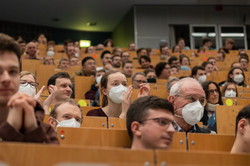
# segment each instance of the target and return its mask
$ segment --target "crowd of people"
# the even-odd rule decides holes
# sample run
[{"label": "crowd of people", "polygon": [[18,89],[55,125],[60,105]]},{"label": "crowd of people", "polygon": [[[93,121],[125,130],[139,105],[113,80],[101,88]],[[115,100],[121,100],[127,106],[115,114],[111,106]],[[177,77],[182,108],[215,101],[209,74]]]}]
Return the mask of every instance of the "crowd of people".
[{"label": "crowd of people", "polygon": [[[1,113],[0,120],[0,138],[4,141],[35,142],[44,143],[59,143],[56,137],[56,127],[81,127],[83,116],[80,106],[73,100],[75,92],[75,76],[86,76],[93,77],[95,83],[91,87],[84,95],[86,99],[90,99],[92,105],[100,108],[91,110],[87,114],[87,116],[126,118],[128,133],[132,140],[131,149],[168,149],[172,143],[174,132],[183,132],[216,134],[217,130],[216,121],[216,105],[223,105],[223,98],[238,97],[239,93],[237,89],[239,86],[246,87],[250,86],[245,74],[249,69],[249,58],[246,50],[239,50],[238,61],[233,63],[228,72],[227,79],[219,83],[214,80],[206,80],[215,71],[219,71],[219,66],[215,66],[217,62],[224,62],[229,52],[233,49],[234,41],[230,39],[226,40],[224,47],[218,50],[215,56],[207,57],[206,61],[202,62],[197,66],[191,66],[191,60],[204,52],[211,50],[212,41],[208,38],[203,40],[203,45],[198,51],[194,51],[191,56],[185,55],[181,51],[191,49],[186,46],[183,38],[178,39],[177,43],[170,52],[168,43],[161,43],[159,48],[160,54],[155,53],[152,48],[136,48],[134,43],[129,43],[127,50],[115,47],[111,39],[105,40],[103,44],[99,44],[95,47],[90,46],[82,52],[78,42],[74,42],[70,40],[65,41],[64,50],[55,50],[55,42],[47,40],[43,34],[39,35],[38,40],[27,43],[22,39],[16,40],[5,34],[0,34],[0,109]],[[28,71],[20,71],[22,60],[29,59],[39,60],[45,65],[56,65],[57,61],[53,58],[58,52],[65,53],[66,57],[59,59],[57,69],[63,70],[51,76],[47,81],[47,86],[43,85],[38,91],[38,83],[34,74]],[[231,153],[250,152],[250,104],[241,110],[236,119],[236,139]],[[168,94],[168,100],[154,96],[150,96],[150,83],[156,84],[160,80],[167,80],[166,88],[161,90]],[[79,66],[82,68],[71,76],[66,71],[71,66]],[[45,101],[41,102],[39,98],[47,87],[49,94]],[[131,104],[131,97],[134,89],[138,89],[138,98]],[[190,76],[179,76],[178,71],[190,71]],[[151,64],[151,58],[159,56],[159,62],[155,65]],[[39,49],[39,45],[46,45],[46,50],[43,56]],[[47,125],[43,121],[45,113],[50,115]],[[137,57],[131,57],[131,52],[136,52]],[[129,78],[133,82],[130,86],[128,82]],[[196,125],[202,121],[203,126]],[[98,57],[101,61],[98,67]],[[100,104],[101,94],[103,99]],[[112,51],[106,49],[112,47]],[[55,106],[50,110],[51,105]],[[139,65],[136,69],[134,65]],[[133,72],[139,70],[142,72]],[[175,53],[179,54],[178,58]]]}]

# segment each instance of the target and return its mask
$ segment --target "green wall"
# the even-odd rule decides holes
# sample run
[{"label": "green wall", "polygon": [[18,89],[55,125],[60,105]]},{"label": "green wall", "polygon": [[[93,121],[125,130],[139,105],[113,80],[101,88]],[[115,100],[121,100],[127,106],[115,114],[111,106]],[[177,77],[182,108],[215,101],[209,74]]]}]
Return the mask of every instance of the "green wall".
[{"label": "green wall", "polygon": [[132,8],[121,21],[118,25],[114,30],[112,34],[112,38],[115,45],[115,46],[120,47],[128,47],[128,45],[130,42],[134,42],[134,12],[133,8]]}]

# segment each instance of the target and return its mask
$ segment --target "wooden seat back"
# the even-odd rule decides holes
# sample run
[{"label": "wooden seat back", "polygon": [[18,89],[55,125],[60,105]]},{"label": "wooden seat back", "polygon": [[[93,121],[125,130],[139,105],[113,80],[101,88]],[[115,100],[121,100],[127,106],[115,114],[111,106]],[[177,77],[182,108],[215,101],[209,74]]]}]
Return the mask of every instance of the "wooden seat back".
[{"label": "wooden seat back", "polygon": [[233,135],[224,135],[208,134],[190,133],[188,133],[188,150],[191,151],[199,150],[200,151],[225,151],[230,152],[234,142],[235,138]]}]

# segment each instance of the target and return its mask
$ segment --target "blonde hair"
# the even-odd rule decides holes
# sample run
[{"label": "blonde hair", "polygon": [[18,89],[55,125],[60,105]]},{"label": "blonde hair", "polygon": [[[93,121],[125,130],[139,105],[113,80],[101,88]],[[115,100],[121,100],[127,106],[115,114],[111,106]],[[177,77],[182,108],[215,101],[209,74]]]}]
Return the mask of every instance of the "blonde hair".
[{"label": "blonde hair", "polygon": [[36,76],[32,73],[28,71],[22,71],[20,74],[20,78],[21,78],[26,75],[32,75],[35,81],[36,81]]}]

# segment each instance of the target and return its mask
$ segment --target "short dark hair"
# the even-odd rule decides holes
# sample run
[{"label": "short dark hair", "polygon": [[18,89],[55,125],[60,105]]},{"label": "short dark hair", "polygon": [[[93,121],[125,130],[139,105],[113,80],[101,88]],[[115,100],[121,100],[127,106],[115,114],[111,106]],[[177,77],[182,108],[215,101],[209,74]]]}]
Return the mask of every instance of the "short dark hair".
[{"label": "short dark hair", "polygon": [[134,63],[130,60],[126,60],[128,61],[123,61],[122,64],[122,68],[124,68],[127,63],[129,63],[133,64]]},{"label": "short dark hair", "polygon": [[205,71],[205,68],[202,66],[194,66],[192,69],[191,76],[192,78],[195,74],[196,77],[198,70],[202,70]]},{"label": "short dark hair", "polygon": [[187,58],[190,66],[190,58],[184,54],[181,54],[179,58],[181,59],[179,60],[182,66],[182,62],[184,58]]},{"label": "short dark hair", "polygon": [[248,61],[246,62],[249,63],[249,58],[247,54],[241,54],[239,58],[239,62],[242,60],[240,59],[244,59]]},{"label": "short dark hair", "polygon": [[21,49],[20,45],[14,40],[15,39],[5,34],[1,33],[0,34],[0,52],[3,53],[6,51],[9,51],[15,53],[18,59],[20,65]]},{"label": "short dark hair", "polygon": [[155,70],[151,68],[149,68],[145,70],[144,71],[145,76],[147,76],[148,73],[153,72],[155,73]]},{"label": "short dark hair", "polygon": [[178,61],[178,58],[175,56],[171,56],[168,61],[168,64],[171,65],[172,65],[173,61]]},{"label": "short dark hair", "polygon": [[118,55],[113,55],[112,57],[112,61],[113,61],[115,57],[122,57]]},{"label": "short dark hair", "polygon": [[173,106],[168,100],[164,99],[154,96],[144,96],[146,97],[141,97],[135,100],[130,106],[127,112],[126,121],[127,130],[129,135],[132,140],[133,138],[133,133],[131,129],[131,124],[135,121],[141,122],[144,120],[145,120],[148,115],[148,110],[151,109],[162,109],[167,111],[165,112],[168,112],[172,114],[174,114],[174,110]]},{"label": "short dark hair", "polygon": [[138,55],[143,49],[147,50],[145,49],[147,48],[145,48],[140,48],[136,51]]},{"label": "short dark hair", "polygon": [[155,70],[156,76],[159,77],[164,69],[165,69],[165,66],[169,64],[166,62],[160,62],[156,65]]},{"label": "short dark hair", "polygon": [[208,63],[210,59],[215,59],[216,61],[216,58],[214,57],[210,57],[207,59]]},{"label": "short dark hair", "polygon": [[237,135],[237,127],[240,120],[244,118],[247,119],[247,120],[250,125],[250,104],[248,104],[248,105],[241,109],[238,114],[236,118],[236,131],[235,129],[236,133]]},{"label": "short dark hair", "polygon": [[47,86],[51,85],[55,85],[57,77],[58,78],[65,78],[70,79],[70,77],[68,73],[66,72],[61,72],[57,73],[53,75],[48,79]]},{"label": "short dark hair", "polygon": [[137,75],[141,75],[145,77],[146,77],[144,73],[140,72],[135,73],[132,77],[132,81],[134,81]]},{"label": "short dark hair", "polygon": [[162,48],[167,47],[168,47],[168,44],[164,44],[160,46],[160,51],[162,54]]},{"label": "short dark hair", "polygon": [[208,42],[212,42],[213,41],[209,38],[204,38],[202,41],[203,45]]},{"label": "short dark hair", "polygon": [[109,53],[107,54],[111,54],[111,52],[107,50],[103,51],[101,55],[101,59],[103,59],[105,55],[105,54]]},{"label": "short dark hair", "polygon": [[141,56],[140,56],[138,61],[139,63],[140,64],[141,64],[141,60],[144,59],[149,62],[151,63],[151,58],[148,56],[143,55]]},{"label": "short dark hair", "polygon": [[82,65],[83,67],[87,61],[90,60],[90,59],[95,61],[96,60],[92,57],[88,56],[84,58],[81,63]]},{"label": "short dark hair", "polygon": [[213,64],[207,61],[206,61],[204,62],[203,62],[201,66],[205,67],[204,68],[209,64],[211,64],[211,65]]}]

